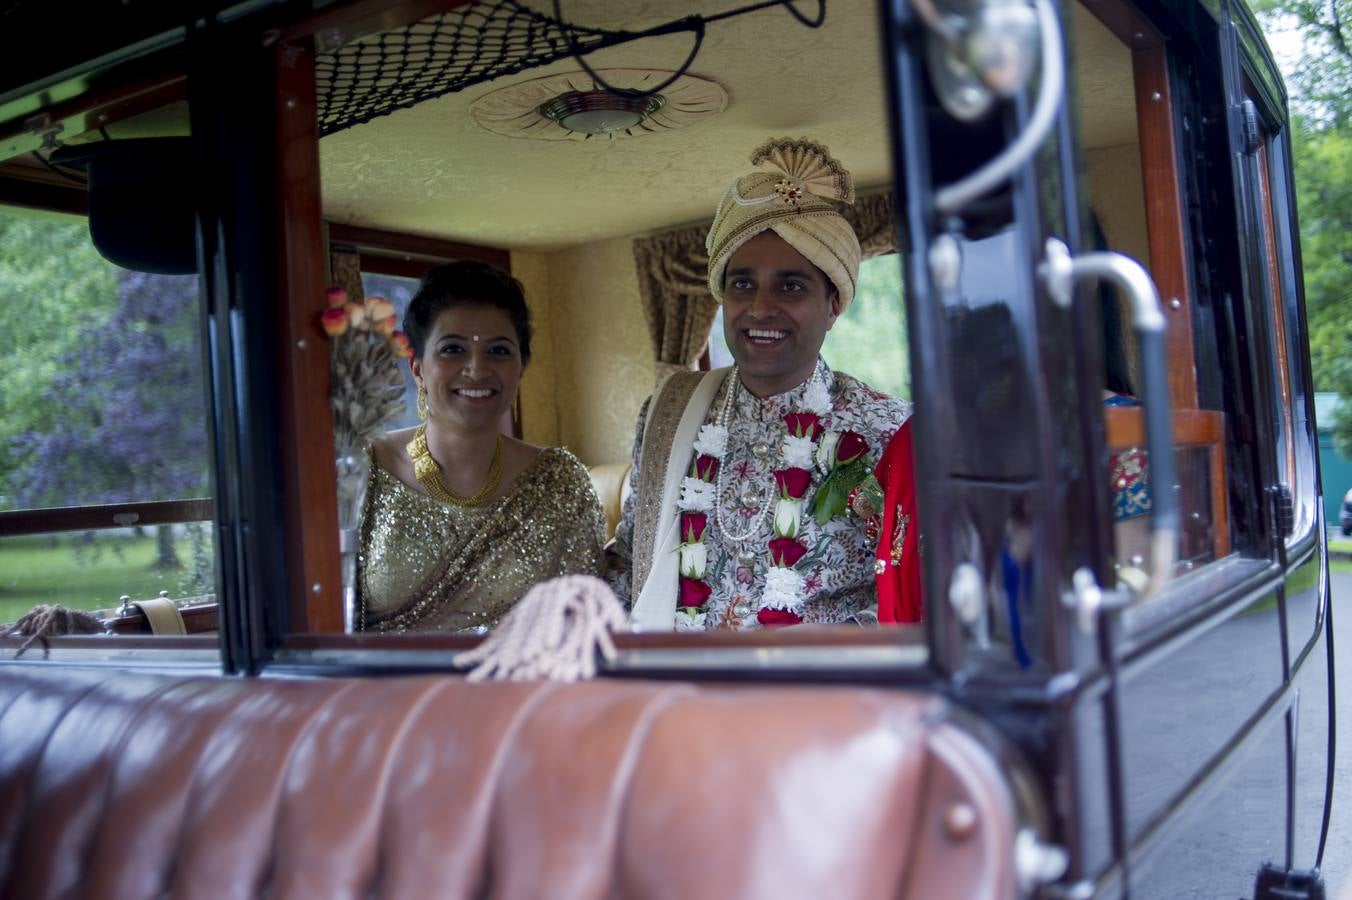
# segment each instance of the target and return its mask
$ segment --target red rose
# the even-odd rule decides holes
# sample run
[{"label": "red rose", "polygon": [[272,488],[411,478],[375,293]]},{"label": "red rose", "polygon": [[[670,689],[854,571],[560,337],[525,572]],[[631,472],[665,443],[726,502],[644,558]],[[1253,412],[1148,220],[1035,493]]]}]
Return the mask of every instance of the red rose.
[{"label": "red rose", "polygon": [[807,469],[794,467],[775,471],[774,474],[776,487],[781,497],[797,500],[803,498],[810,483],[811,475]]},{"label": "red rose", "polygon": [[768,543],[771,560],[773,565],[783,567],[791,567],[797,563],[807,551],[806,546],[796,539],[785,537],[777,537]]},{"label": "red rose", "polygon": [[693,466],[695,476],[706,482],[712,482],[716,479],[719,465],[719,460],[715,457],[706,454],[700,455],[695,459]]},{"label": "red rose", "polygon": [[788,428],[789,434],[799,437],[808,436],[815,440],[820,436],[823,430],[819,423],[819,419],[817,415],[810,413],[791,413],[784,416],[784,420]]},{"label": "red rose", "polygon": [[703,606],[711,594],[713,589],[704,581],[683,577],[679,578],[679,595],[678,604],[683,607],[698,607]]},{"label": "red rose", "polygon": [[761,625],[767,627],[780,627],[799,624],[803,621],[800,616],[795,613],[783,610],[766,608],[758,611],[757,618]]},{"label": "red rose", "polygon": [[682,543],[694,543],[702,541],[707,525],[707,517],[706,513],[687,512],[681,514],[681,522],[680,531]]},{"label": "red rose", "polygon": [[842,464],[847,463],[864,455],[869,449],[868,443],[862,436],[855,432],[846,430],[841,434],[836,451],[837,461]]}]

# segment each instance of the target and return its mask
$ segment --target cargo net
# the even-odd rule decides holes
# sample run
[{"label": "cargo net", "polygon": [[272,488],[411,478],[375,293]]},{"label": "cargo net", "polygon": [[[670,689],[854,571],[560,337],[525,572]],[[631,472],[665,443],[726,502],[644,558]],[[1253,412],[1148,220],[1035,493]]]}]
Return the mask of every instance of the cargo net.
[{"label": "cargo net", "polygon": [[641,31],[612,31],[573,25],[563,21],[556,1],[554,18],[523,6],[518,0],[471,3],[396,30],[375,35],[316,58],[316,77],[320,135],[326,136],[391,113],[484,82],[547,64],[571,55],[602,86],[610,89],[581,58],[588,53],[646,37],[690,31],[693,43],[687,59],[673,76],[649,91],[624,93],[649,95],[660,91],[688,69],[699,51],[706,24],[769,7],[783,7],[802,24],[814,29],[824,22],[826,0],[817,0],[814,16],[805,15],[794,3],[812,6],[812,0],[769,0],[708,16],[692,15]]}]

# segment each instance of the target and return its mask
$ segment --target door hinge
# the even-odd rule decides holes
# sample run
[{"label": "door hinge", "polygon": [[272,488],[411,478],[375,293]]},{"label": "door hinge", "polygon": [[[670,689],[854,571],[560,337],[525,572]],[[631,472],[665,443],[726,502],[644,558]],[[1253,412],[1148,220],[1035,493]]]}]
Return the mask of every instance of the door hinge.
[{"label": "door hinge", "polygon": [[1322,874],[1319,869],[1305,870],[1288,869],[1265,862],[1259,869],[1255,881],[1254,900],[1327,900]]}]

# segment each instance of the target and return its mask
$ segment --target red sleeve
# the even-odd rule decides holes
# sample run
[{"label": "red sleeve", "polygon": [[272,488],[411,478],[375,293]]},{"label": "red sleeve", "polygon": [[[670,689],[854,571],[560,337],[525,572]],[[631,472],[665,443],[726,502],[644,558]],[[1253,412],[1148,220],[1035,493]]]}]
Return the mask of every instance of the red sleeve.
[{"label": "red sleeve", "polygon": [[916,511],[912,438],[912,420],[908,419],[891,439],[874,472],[884,492],[884,506],[875,566],[877,587],[879,622],[892,624],[920,623],[924,616],[919,551],[919,529]]}]

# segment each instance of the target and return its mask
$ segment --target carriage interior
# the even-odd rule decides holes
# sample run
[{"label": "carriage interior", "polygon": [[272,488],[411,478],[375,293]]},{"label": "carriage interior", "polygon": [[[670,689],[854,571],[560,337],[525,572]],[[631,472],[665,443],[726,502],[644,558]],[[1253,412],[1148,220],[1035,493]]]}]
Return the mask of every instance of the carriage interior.
[{"label": "carriage interior", "polygon": [[[422,272],[445,259],[479,257],[507,269],[523,283],[539,336],[512,421],[502,426],[534,444],[565,446],[590,468],[612,529],[625,491],[636,413],[659,379],[675,369],[728,365],[716,302],[699,288],[703,230],[727,184],[745,168],[748,149],[771,135],[809,136],[827,146],[854,174],[866,259],[859,301],[828,335],[822,354],[830,364],[898,396],[910,393],[901,249],[905,229],[896,216],[886,73],[876,10],[866,4],[833,5],[818,29],[775,6],[710,23],[693,64],[665,88],[661,103],[628,128],[594,133],[569,129],[551,105],[570,92],[595,91],[598,80],[569,55],[351,124],[391,100],[378,90],[361,102],[351,100],[351,81],[371,62],[360,46],[416,74],[426,31],[447,30],[451,15],[319,50],[318,96],[294,109],[299,145],[317,139],[327,281],[406,303]],[[1071,4],[1069,41],[1073,113],[1080,126],[1081,188],[1109,247],[1141,261],[1159,279],[1161,294],[1186,300],[1179,215],[1164,202],[1177,187],[1159,37],[1124,3]],[[1193,530],[1183,535],[1185,566],[1229,553],[1223,412],[1198,395],[1191,335],[1173,331],[1171,353],[1186,371],[1172,378],[1176,438],[1186,470]],[[211,508],[204,491],[167,493],[150,486],[117,497],[118,504],[179,505],[124,513],[82,497],[28,505],[9,497],[1,542],[132,522],[183,528]],[[58,141],[68,148],[188,134],[190,110],[181,76],[69,120]],[[55,169],[17,138],[0,168],[2,214],[74,221],[90,209],[75,169]],[[587,56],[594,74],[620,87],[641,88],[672,77],[691,47],[690,34],[676,33],[620,43]],[[195,584],[169,580],[122,590],[110,585],[70,604],[114,610],[115,629],[143,629],[147,624],[136,603],[163,589],[195,613],[184,621],[189,632],[215,628],[210,574],[197,571]],[[673,19],[668,3],[566,3],[567,19],[597,29],[641,30]],[[1130,450],[1144,441],[1139,410],[1111,409],[1104,412],[1110,450]],[[1118,528],[1118,557],[1124,566],[1140,565],[1140,535]],[[693,265],[693,282],[674,316],[660,308]],[[698,0],[688,11],[714,15],[727,4]],[[307,316],[309,299],[290,295],[287,302]],[[404,425],[413,422],[411,383]]]}]

